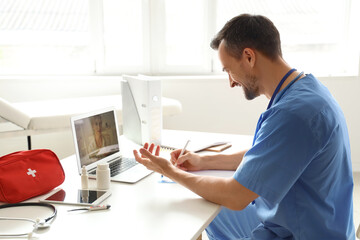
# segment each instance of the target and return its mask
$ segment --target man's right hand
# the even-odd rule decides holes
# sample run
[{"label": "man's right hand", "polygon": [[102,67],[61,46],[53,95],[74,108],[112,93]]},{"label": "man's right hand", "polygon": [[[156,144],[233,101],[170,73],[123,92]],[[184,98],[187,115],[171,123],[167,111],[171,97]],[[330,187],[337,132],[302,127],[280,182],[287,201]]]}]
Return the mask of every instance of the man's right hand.
[{"label": "man's right hand", "polygon": [[201,170],[203,169],[201,165],[202,163],[202,157],[198,154],[189,151],[185,151],[183,155],[179,157],[180,153],[181,153],[182,149],[178,149],[170,153],[171,158],[170,160],[173,165],[177,164],[177,167],[185,171],[194,171]]}]

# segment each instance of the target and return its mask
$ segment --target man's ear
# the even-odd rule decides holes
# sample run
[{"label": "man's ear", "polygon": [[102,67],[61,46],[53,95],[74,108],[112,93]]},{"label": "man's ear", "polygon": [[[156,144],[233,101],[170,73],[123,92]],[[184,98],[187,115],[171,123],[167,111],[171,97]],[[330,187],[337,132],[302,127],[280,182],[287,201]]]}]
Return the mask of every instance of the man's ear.
[{"label": "man's ear", "polygon": [[251,67],[254,67],[256,59],[256,55],[254,51],[250,48],[245,48],[243,51],[243,56],[246,60],[247,63],[250,64]]}]

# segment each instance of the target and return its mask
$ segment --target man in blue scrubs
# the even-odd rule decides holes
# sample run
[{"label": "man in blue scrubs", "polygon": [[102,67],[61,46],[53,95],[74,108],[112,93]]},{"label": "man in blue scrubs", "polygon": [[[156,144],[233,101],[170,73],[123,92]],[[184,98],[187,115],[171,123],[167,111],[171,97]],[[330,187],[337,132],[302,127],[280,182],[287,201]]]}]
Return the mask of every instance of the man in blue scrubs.
[{"label": "man in blue scrubs", "polygon": [[[134,150],[135,159],[147,167],[164,175],[183,185],[208,200],[223,205],[222,210],[206,230],[210,239],[355,239],[353,220],[353,206],[352,199],[353,185],[349,138],[345,118],[338,104],[328,90],[312,74],[304,74],[290,67],[282,57],[279,33],[271,21],[265,17],[243,14],[230,20],[216,36],[210,46],[217,50],[224,70],[228,74],[231,87],[242,86],[246,98],[250,100],[263,94],[270,100],[267,110],[261,114],[254,137],[253,145],[250,149],[229,155],[202,156],[189,152],[179,157],[180,149],[171,153],[171,162],[152,154],[154,147],[140,149],[141,156]],[[208,176],[196,176],[185,170],[220,169],[236,170],[232,178],[219,178]]]}]

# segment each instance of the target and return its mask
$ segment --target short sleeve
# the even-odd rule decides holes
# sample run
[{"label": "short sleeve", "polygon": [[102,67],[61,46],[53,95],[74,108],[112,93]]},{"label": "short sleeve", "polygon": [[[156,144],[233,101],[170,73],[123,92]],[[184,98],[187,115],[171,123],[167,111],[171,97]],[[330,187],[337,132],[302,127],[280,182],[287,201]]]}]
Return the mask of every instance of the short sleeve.
[{"label": "short sleeve", "polygon": [[297,180],[301,174],[311,161],[314,153],[313,149],[316,149],[315,143],[309,123],[305,121],[297,115],[283,110],[279,110],[267,114],[269,116],[263,116],[261,126],[256,135],[253,147],[245,154],[243,162],[235,172],[234,177],[239,183],[256,193],[268,201],[275,204],[281,201]]}]

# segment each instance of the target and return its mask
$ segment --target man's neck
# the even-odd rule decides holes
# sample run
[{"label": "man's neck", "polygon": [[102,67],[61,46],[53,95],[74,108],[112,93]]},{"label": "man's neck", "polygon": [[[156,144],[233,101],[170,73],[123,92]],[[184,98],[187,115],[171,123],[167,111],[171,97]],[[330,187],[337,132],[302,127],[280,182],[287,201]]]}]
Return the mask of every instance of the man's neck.
[{"label": "man's neck", "polygon": [[[291,67],[281,58],[279,58],[279,59],[275,61],[271,61],[268,59],[263,59],[262,64],[260,75],[260,77],[262,85],[262,94],[264,94],[270,100],[276,88],[280,82],[283,77],[291,70]],[[297,74],[295,70],[290,76],[289,75],[283,84],[282,85],[280,89],[281,90],[289,84],[295,77],[298,73]]]}]

